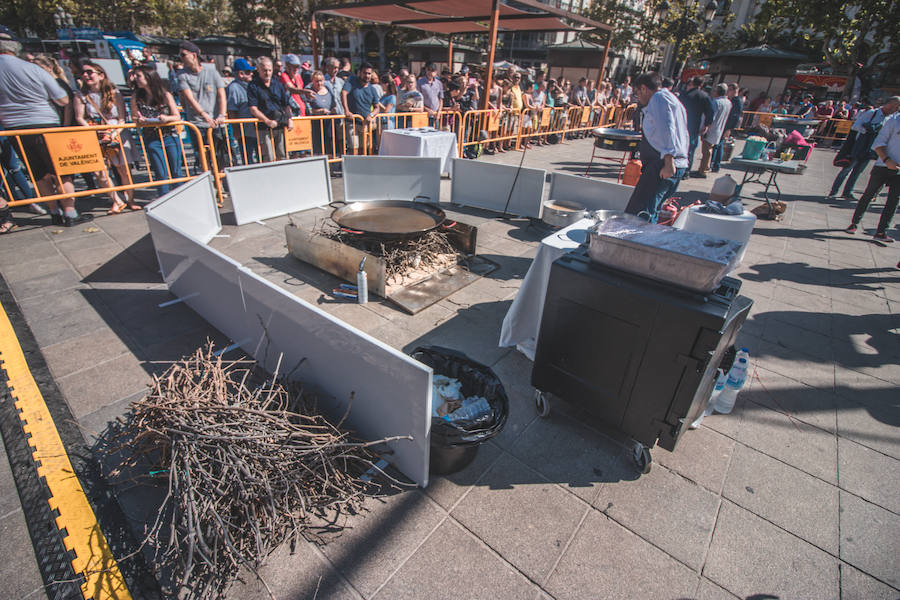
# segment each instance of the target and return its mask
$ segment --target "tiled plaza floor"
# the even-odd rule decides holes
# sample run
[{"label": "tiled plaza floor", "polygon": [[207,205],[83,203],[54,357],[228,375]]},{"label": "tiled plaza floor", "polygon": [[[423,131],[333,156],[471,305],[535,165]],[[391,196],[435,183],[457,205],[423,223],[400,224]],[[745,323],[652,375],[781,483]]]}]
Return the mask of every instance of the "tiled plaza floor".
[{"label": "tiled plaza floor", "polygon": [[[325,546],[302,544],[292,556],[285,548],[272,557],[264,576],[279,598],[492,599],[662,598],[900,599],[900,276],[898,248],[874,243],[871,236],[883,196],[863,221],[865,234],[844,234],[853,205],[823,198],[834,175],[831,151],[816,149],[805,173],[778,177],[789,208],[781,221],[758,221],[738,277],[755,305],[738,341],[751,350],[754,373],[731,415],[708,417],[699,429],[685,433],[674,453],[656,448],[652,472],[639,478],[625,450],[560,403],[548,420],[536,417],[530,383],[531,363],[514,349],[497,347],[501,322],[536,251],[541,234],[522,220],[500,220],[472,210],[458,216],[479,227],[479,252],[501,264],[495,273],[412,318],[379,301],[366,306],[328,303],[333,279],[286,256],[282,228],[286,218],[226,230],[212,245],[347,322],[407,352],[427,342],[451,346],[492,367],[503,380],[512,402],[506,431],[482,447],[474,463],[456,476],[434,478],[428,489],[407,491],[370,504],[370,511],[350,519],[345,533]],[[0,270],[29,324],[71,412],[83,428],[86,444],[141,393],[149,377],[211,337],[221,345],[229,343],[185,305],[157,306],[172,298],[161,280],[145,220],[141,213],[98,218],[93,226],[60,230],[20,212],[22,229],[0,238]],[[0,539],[4,539],[0,569],[10,598],[43,595],[14,488],[4,458],[0,462]],[[583,174],[591,151],[590,140],[578,140],[526,152],[524,166]],[[265,598],[265,589],[252,580],[231,590],[231,598]],[[713,182],[693,179],[683,183],[678,194],[699,197]],[[523,155],[513,152],[481,159],[516,165]],[[594,167],[594,175],[610,177],[611,166]],[[443,181],[443,197],[449,199],[449,182]],[[320,210],[301,219],[327,216]]]}]

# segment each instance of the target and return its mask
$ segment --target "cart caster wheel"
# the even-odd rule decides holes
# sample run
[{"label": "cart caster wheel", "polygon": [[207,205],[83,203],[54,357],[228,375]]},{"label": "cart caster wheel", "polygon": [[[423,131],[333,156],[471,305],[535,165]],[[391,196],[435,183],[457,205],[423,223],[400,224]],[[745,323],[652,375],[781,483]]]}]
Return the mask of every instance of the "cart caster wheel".
[{"label": "cart caster wheel", "polygon": [[551,411],[550,400],[550,394],[538,390],[535,393],[535,402],[537,413],[541,418],[545,418],[549,416]]},{"label": "cart caster wheel", "polygon": [[632,457],[638,470],[641,474],[645,474],[649,473],[651,469],[652,459],[649,448],[641,444],[635,444]]}]

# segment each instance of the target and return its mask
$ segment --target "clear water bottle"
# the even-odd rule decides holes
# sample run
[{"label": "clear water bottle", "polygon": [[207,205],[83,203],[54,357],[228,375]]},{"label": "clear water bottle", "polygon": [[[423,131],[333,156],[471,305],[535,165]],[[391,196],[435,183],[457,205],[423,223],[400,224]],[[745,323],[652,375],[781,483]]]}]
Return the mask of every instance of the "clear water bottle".
[{"label": "clear water bottle", "polygon": [[486,399],[478,396],[477,400],[471,401],[467,399],[463,402],[462,406],[455,411],[445,416],[444,419],[451,422],[460,421],[474,421],[491,413],[491,408]]},{"label": "clear water bottle", "polygon": [[729,372],[728,377],[723,390],[719,393],[714,405],[715,411],[724,414],[730,413],[733,409],[738,394],[746,380],[748,368],[748,362],[746,358],[742,357],[736,359],[734,364]]},{"label": "clear water bottle", "polygon": [[718,396],[724,388],[725,384],[727,380],[727,376],[722,369],[717,369],[717,379],[713,390],[708,400],[704,411],[695,421],[690,424],[689,428],[694,429],[698,428],[704,418],[712,414]]}]

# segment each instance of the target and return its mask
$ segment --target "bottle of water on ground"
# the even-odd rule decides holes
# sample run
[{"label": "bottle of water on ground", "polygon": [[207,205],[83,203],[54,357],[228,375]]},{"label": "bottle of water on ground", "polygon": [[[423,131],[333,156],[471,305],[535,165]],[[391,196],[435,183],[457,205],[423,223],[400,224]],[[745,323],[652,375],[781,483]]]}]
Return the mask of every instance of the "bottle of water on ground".
[{"label": "bottle of water on ground", "polygon": [[748,360],[745,356],[749,356],[745,349],[741,349],[746,355],[739,354],[734,364],[729,372],[727,380],[724,387],[716,399],[714,407],[716,412],[727,414],[733,410],[738,393],[744,385],[746,380],[749,365]]}]

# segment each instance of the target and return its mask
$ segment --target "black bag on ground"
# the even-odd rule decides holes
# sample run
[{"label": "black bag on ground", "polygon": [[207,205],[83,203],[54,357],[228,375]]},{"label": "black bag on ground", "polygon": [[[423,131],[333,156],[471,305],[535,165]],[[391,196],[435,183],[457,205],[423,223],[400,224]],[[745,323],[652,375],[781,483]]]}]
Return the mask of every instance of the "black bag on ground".
[{"label": "black bag on ground", "polygon": [[855,144],[857,133],[856,131],[851,130],[848,134],[839,150],[833,160],[833,166],[840,167],[844,167],[849,166],[851,159],[851,155]]},{"label": "black bag on ground", "polygon": [[504,427],[509,415],[509,399],[499,378],[489,367],[477,362],[454,350],[433,346],[416,348],[411,357],[431,367],[435,373],[460,380],[462,387],[462,393],[464,397],[480,396],[486,399],[492,410],[489,416],[473,421],[464,421],[450,422],[438,417],[432,417],[431,437],[432,445],[455,446],[479,444],[498,434]]}]

